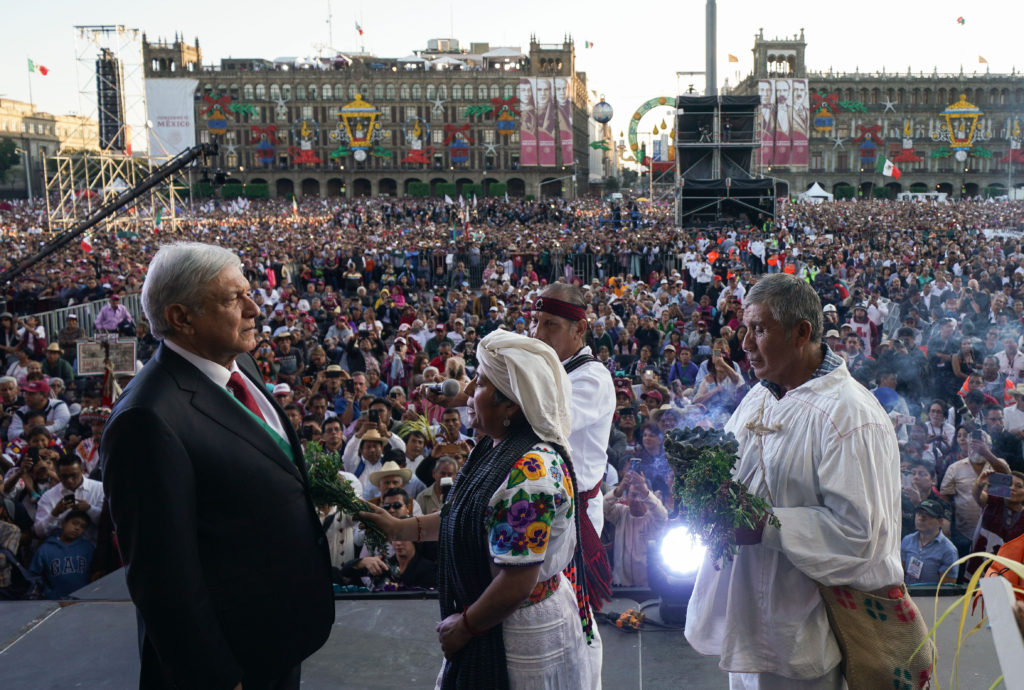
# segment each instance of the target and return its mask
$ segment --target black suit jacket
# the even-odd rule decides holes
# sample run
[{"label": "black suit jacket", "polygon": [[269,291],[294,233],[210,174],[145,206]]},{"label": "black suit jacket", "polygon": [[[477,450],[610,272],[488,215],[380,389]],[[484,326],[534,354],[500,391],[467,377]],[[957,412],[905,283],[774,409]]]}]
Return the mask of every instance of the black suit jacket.
[{"label": "black suit jacket", "polygon": [[[298,438],[275,402],[293,450],[290,458],[253,416],[192,364],[163,345],[117,400],[100,445],[104,484],[126,568],[129,591],[141,617],[142,687],[231,688],[244,679],[245,689],[270,683],[319,648],[328,638],[334,618],[329,551],[308,492],[306,472]],[[237,358],[241,370],[262,387],[262,380],[250,355]]]}]

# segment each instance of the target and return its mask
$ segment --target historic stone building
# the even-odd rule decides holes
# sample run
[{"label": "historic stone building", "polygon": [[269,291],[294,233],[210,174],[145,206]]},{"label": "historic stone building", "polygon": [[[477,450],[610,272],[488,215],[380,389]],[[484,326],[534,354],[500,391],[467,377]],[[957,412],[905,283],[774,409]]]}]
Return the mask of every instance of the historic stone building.
[{"label": "historic stone building", "polygon": [[[573,196],[584,191],[589,179],[604,172],[591,170],[593,125],[587,122],[594,95],[587,85],[586,74],[575,70],[574,42],[568,37],[559,44],[542,44],[532,37],[528,52],[479,42],[462,49],[456,39],[431,39],[426,49],[398,59],[366,54],[338,54],[328,58],[222,59],[218,65],[203,65],[198,39],[192,46],[180,41],[151,43],[143,38],[143,56],[147,78],[190,77],[198,80],[195,106],[197,139],[221,143],[218,165],[230,184],[267,184],[272,196],[401,196],[439,189],[487,193],[502,189],[512,196]],[[547,99],[572,99],[570,122],[561,117],[554,145],[557,155],[540,166],[523,159],[520,132],[523,117],[507,107],[508,99],[519,97],[522,78],[542,78],[551,90]],[[571,141],[560,141],[560,133],[571,129]]]},{"label": "historic stone building", "polygon": [[[806,45],[802,29],[799,35],[788,38],[765,39],[762,31],[756,35],[753,48],[754,70],[732,92],[740,94],[759,94],[759,81],[775,79],[806,80],[809,142],[807,166],[761,164],[755,172],[778,179],[779,194],[799,194],[816,182],[838,196],[894,195],[899,192],[945,192],[951,196],[1004,195],[1009,187],[1024,187],[1024,156],[1020,147],[1021,129],[1024,125],[1024,74],[997,74],[981,71],[950,74],[917,71],[861,73],[809,72],[804,59]],[[874,172],[878,154],[894,161],[902,173],[898,180]]]},{"label": "historic stone building", "polygon": [[11,197],[27,197],[31,191],[33,197],[41,196],[44,188],[43,160],[60,151],[95,151],[98,147],[98,126],[95,120],[75,115],[56,115],[39,111],[35,106],[24,102],[0,98],[0,139],[11,139],[20,150],[21,164],[8,171],[6,179],[0,181],[0,195]]}]

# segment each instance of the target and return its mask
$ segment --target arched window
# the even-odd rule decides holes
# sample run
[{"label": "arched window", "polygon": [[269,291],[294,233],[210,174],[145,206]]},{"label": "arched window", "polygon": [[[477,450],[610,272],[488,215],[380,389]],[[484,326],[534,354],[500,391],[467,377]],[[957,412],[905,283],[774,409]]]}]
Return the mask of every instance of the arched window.
[{"label": "arched window", "polygon": [[307,93],[306,86],[302,84],[297,85],[295,91],[297,100],[307,100]]},{"label": "arched window", "polygon": [[336,84],[333,90],[334,94],[334,98],[338,100],[343,100],[345,92],[344,85],[342,84]]},{"label": "arched window", "polygon": [[488,99],[488,89],[486,85],[480,84],[477,88],[477,98],[480,100],[484,100]]},{"label": "arched window", "polygon": [[255,98],[258,100],[266,100],[266,88],[264,84],[258,84],[255,88]]},{"label": "arched window", "polygon": [[426,87],[426,100],[434,100],[436,91],[434,84],[428,84]]},{"label": "arched window", "polygon": [[438,85],[437,90],[437,97],[441,99],[447,99],[447,89],[446,85],[442,84],[443,85]]},{"label": "arched window", "polygon": [[359,92],[365,100],[370,98],[371,90],[370,86],[367,84],[361,84],[359,88]]},{"label": "arched window", "polygon": [[462,89],[461,85],[452,85],[452,100],[460,100],[462,97]]},{"label": "arched window", "polygon": [[281,93],[280,88],[278,84],[271,84],[270,89],[270,98],[275,101],[281,99]]},{"label": "arched window", "polygon": [[515,87],[511,84],[506,84],[504,87],[504,93],[503,98],[508,99],[513,96],[515,91]]},{"label": "arched window", "polygon": [[318,93],[318,89],[316,85],[311,85],[308,87],[309,99],[314,101],[317,100]]},{"label": "arched window", "polygon": [[374,95],[374,99],[379,101],[384,98],[385,89],[383,84],[374,84],[374,90],[373,88]]},{"label": "arched window", "polygon": [[413,84],[412,89],[412,100],[418,100],[422,99],[422,88],[420,84]]},{"label": "arched window", "polygon": [[292,95],[291,85],[287,84],[282,86],[282,94],[285,99],[290,100]]},{"label": "arched window", "polygon": [[401,84],[400,89],[400,100],[410,100],[410,88],[408,84]]},{"label": "arched window", "polygon": [[239,100],[240,94],[240,88],[238,84],[230,84],[229,94],[232,100],[235,101]]},{"label": "arched window", "polygon": [[243,87],[243,98],[246,100],[252,100],[254,96],[254,92],[252,84],[244,84]]},{"label": "arched window", "polygon": [[500,98],[500,86],[496,84],[491,84],[489,92],[491,98]]},{"label": "arched window", "polygon": [[385,89],[385,100],[395,100],[396,96],[396,86],[392,83],[387,83]]},{"label": "arched window", "polygon": [[358,93],[358,88],[356,84],[352,83],[348,87],[348,96],[350,99],[354,99]]},{"label": "arched window", "polygon": [[330,84],[325,84],[322,89],[322,98],[326,101],[332,99],[332,88]]}]

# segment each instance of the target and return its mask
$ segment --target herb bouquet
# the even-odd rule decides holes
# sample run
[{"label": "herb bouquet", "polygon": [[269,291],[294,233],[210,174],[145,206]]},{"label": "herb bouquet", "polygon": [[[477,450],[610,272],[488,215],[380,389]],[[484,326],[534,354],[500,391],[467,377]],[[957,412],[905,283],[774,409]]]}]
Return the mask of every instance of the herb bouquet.
[{"label": "herb bouquet", "polygon": [[744,485],[732,479],[732,470],[737,460],[738,444],[732,434],[717,430],[694,427],[670,430],[666,436],[665,447],[667,459],[675,474],[675,479],[672,489],[679,515],[696,536],[703,542],[716,565],[722,559],[731,560],[738,550],[735,533],[737,528],[755,529],[760,520],[767,515],[767,523],[779,527],[779,519],[770,513],[770,507],[764,499],[750,493]]},{"label": "herb bouquet", "polygon": [[[344,468],[339,453],[326,453],[318,442],[311,442],[306,445],[305,458],[307,463],[311,497],[315,506],[336,506],[339,511],[359,520],[359,512],[373,510],[368,503],[356,495],[352,487],[339,473]],[[386,557],[387,537],[378,527],[366,521],[364,535],[365,543],[370,551],[381,558]]]}]

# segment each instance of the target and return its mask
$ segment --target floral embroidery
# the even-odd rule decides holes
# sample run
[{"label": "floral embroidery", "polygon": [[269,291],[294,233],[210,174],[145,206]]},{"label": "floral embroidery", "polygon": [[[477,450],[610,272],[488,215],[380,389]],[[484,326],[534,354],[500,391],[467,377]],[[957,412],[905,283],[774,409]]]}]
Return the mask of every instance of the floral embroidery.
[{"label": "floral embroidery", "polygon": [[525,500],[520,500],[510,506],[508,513],[508,524],[512,526],[517,532],[525,532],[527,526],[534,522],[538,513],[533,504]]},{"label": "floral embroidery", "polygon": [[548,525],[542,522],[534,522],[527,527],[526,534],[527,543],[531,552],[536,553],[543,553],[547,545],[550,529]]},{"label": "floral embroidery", "polygon": [[545,476],[546,472],[545,465],[541,456],[536,453],[529,453],[517,462],[515,466],[522,470],[528,480],[535,480]]},{"label": "floral embroidery", "polygon": [[494,525],[490,532],[490,543],[492,553],[499,554],[504,554],[509,552],[513,547],[513,537],[517,536],[511,526],[506,523],[500,523]]}]

